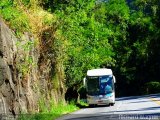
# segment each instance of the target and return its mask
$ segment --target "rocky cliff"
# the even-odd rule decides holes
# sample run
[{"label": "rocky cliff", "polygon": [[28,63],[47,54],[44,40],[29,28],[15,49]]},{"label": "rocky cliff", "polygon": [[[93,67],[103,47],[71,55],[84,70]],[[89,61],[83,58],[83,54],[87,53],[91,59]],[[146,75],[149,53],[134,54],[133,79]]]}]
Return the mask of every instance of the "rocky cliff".
[{"label": "rocky cliff", "polygon": [[39,106],[39,101],[43,102],[49,109],[49,104],[52,99],[56,103],[59,99],[63,100],[64,98],[65,87],[63,85],[63,77],[59,74],[63,74],[61,70],[56,68],[56,63],[54,60],[54,55],[50,55],[50,47],[49,49],[42,35],[42,40],[35,40],[33,36],[28,33],[24,33],[18,38],[15,37],[14,32],[11,31],[3,21],[4,20],[0,19],[0,114],[17,116],[15,114],[24,113],[31,113],[38,112],[42,109]]}]

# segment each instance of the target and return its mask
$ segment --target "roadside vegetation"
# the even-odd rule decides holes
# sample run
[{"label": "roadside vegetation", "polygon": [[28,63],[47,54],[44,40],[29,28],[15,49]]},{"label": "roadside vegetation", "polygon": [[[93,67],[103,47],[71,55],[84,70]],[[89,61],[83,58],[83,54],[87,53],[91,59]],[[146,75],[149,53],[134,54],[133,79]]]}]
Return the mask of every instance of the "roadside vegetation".
[{"label": "roadside vegetation", "polygon": [[75,111],[79,109],[75,104],[75,103],[66,104],[66,103],[61,102],[57,104],[53,103],[52,102],[50,109],[51,107],[50,111],[49,108],[48,110],[45,104],[44,103],[40,103],[40,107],[41,111],[40,113],[30,114],[21,114],[18,118],[18,120],[53,120],[61,116]]},{"label": "roadside vegetation", "polygon": [[[116,96],[122,96],[146,94],[160,92],[160,81],[159,77],[160,69],[160,22],[160,4],[159,0],[134,0],[130,2],[130,0],[107,0],[103,2],[96,0],[64,0],[60,1],[54,0],[1,0],[0,5],[0,14],[5,21],[15,33],[19,37],[26,32],[31,33],[37,41],[37,44],[44,39],[49,43],[48,49],[54,53],[55,61],[57,69],[61,70],[63,74],[62,75],[65,79],[64,83],[67,88],[72,88],[77,91],[81,91],[82,85],[82,81],[88,69],[104,67],[113,69],[115,75],[117,80],[116,91]],[[73,111],[78,108],[72,104],[70,105],[64,105],[53,106],[53,109],[45,111],[44,113],[58,114],[57,115]],[[53,86],[58,88],[58,85]],[[55,76],[53,76],[54,81]]]}]

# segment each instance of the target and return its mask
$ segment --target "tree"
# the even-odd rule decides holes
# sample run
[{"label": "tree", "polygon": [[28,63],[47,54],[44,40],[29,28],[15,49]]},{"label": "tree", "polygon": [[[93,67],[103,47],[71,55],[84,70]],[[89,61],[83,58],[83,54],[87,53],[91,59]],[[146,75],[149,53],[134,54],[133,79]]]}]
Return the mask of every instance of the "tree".
[{"label": "tree", "polygon": [[[85,75],[85,74],[88,69],[97,68],[104,64],[110,65],[114,64],[114,60],[112,58],[113,54],[111,45],[110,45],[108,40],[109,36],[111,36],[112,32],[108,28],[103,22],[98,22],[100,21],[96,19],[96,16],[94,12],[98,10],[96,10],[95,0],[90,0],[84,1],[78,0],[73,4],[66,6],[65,10],[58,10],[57,13],[59,15],[60,23],[59,29],[64,37],[68,45],[67,44],[66,48],[67,62],[66,60],[64,64],[65,64],[66,78],[67,80],[66,85],[69,87],[80,83]],[[102,13],[100,14],[104,14],[106,13]]]}]

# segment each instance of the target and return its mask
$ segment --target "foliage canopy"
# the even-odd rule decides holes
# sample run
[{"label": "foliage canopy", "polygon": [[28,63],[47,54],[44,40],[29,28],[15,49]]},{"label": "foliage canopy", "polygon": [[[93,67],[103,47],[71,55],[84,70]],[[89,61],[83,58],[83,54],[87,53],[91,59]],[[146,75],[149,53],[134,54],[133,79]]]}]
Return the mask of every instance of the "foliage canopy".
[{"label": "foliage canopy", "polygon": [[[29,31],[33,28],[29,21],[31,20],[26,14],[26,9],[21,12],[19,5],[25,6],[25,8],[34,9],[34,6],[40,6],[46,11],[48,16],[54,16],[55,19],[43,19],[42,24],[52,28],[54,32],[50,32],[54,42],[51,48],[54,52],[57,63],[65,72],[66,84],[67,87],[71,87],[77,85],[79,85],[88,69],[96,68],[104,66],[112,68],[117,78],[117,85],[118,95],[133,95],[146,93],[147,88],[141,86],[147,85],[152,92],[150,85],[155,86],[159,84],[160,60],[160,23],[159,25],[160,17],[160,4],[159,0],[126,0],[62,0],[32,0],[34,1],[28,0],[13,1],[3,0],[0,4],[0,13],[4,19],[10,23],[12,29],[19,31]],[[51,17],[43,17],[47,18]]]}]

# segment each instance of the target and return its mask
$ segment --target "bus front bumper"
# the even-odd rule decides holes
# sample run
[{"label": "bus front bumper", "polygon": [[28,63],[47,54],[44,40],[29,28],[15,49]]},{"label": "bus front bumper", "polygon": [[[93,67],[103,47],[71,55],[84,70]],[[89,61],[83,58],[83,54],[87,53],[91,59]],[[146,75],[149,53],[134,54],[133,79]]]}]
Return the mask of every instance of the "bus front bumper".
[{"label": "bus front bumper", "polygon": [[115,103],[115,101],[113,97],[105,98],[101,98],[91,97],[93,98],[88,98],[87,100],[88,104],[92,105],[90,104],[104,105],[108,105],[114,103]]}]

